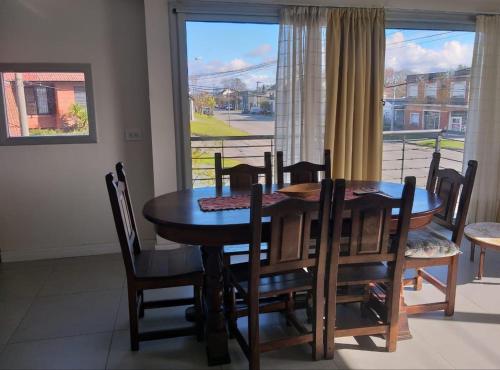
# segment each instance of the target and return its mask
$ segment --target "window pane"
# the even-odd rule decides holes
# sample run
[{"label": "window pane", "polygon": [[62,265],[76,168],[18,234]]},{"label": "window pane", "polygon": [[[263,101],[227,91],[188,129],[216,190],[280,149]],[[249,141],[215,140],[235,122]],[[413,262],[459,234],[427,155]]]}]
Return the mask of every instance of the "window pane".
[{"label": "window pane", "polygon": [[[215,185],[214,160],[214,153],[220,151],[224,167],[231,167],[241,164],[264,166],[264,152],[273,152],[274,146],[276,75],[279,27],[275,24],[263,24],[216,22],[190,22],[186,23],[189,94],[187,104],[189,108],[193,187],[210,186]],[[206,42],[213,39],[213,43]]]},{"label": "window pane", "polygon": [[[384,104],[384,130],[383,179],[390,181],[403,181],[405,176],[416,175],[418,186],[425,186],[429,166],[434,150],[441,150],[441,167],[452,168],[461,171],[462,167],[464,143],[467,124],[471,61],[475,36],[473,32],[394,29],[386,29],[386,46]],[[442,139],[436,148],[438,134]],[[396,132],[404,130],[401,134]],[[439,134],[436,130],[442,130]]]},{"label": "window pane", "polygon": [[65,136],[89,136],[89,121],[88,116],[85,83],[85,74],[81,72],[22,72],[1,72],[0,75],[3,81],[3,93],[5,105],[5,112],[8,137]]},{"label": "window pane", "polygon": [[38,112],[38,114],[48,114],[49,112],[48,100],[47,95],[47,88],[45,87],[38,87],[40,86],[36,87],[36,97]]}]

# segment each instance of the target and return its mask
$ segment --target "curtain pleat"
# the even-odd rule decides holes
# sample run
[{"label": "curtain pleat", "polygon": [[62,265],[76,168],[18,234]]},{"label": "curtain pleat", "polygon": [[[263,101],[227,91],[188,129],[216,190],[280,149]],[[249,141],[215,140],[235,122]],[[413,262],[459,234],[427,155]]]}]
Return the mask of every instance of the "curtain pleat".
[{"label": "curtain pleat", "polygon": [[325,147],[332,151],[332,177],[358,180],[379,180],[381,176],[382,162],[382,108],[385,48],[385,28],[384,11],[380,9],[339,8],[329,10],[326,37],[326,102]]},{"label": "curtain pleat", "polygon": [[500,16],[478,16],[476,22],[476,33],[471,72],[471,76],[469,117],[467,127],[465,143],[464,166],[467,166],[468,160],[474,159],[478,161],[478,168],[468,216],[470,222],[493,221],[500,222],[500,103]]},{"label": "curtain pleat", "polygon": [[325,38],[327,9],[315,7],[289,7],[282,10],[280,22],[278,64],[277,73],[276,118],[275,132],[276,150],[283,152],[285,166],[303,160],[321,163],[324,143],[325,101],[326,84],[325,79]]}]

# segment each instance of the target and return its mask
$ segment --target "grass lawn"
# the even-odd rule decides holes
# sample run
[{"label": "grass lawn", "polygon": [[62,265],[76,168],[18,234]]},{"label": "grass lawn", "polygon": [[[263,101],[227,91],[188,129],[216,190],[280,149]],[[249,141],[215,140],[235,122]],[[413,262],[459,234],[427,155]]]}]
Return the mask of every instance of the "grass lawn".
[{"label": "grass lawn", "polygon": [[195,113],[194,120],[190,122],[191,131],[191,135],[196,136],[244,136],[249,134],[244,131],[230,126],[223,121],[211,116]]},{"label": "grass lawn", "polygon": [[[442,139],[441,142],[441,149],[463,150],[464,148],[464,142],[462,141],[450,140],[446,139]],[[433,139],[429,139],[425,140],[417,141],[416,144],[422,146],[434,148],[435,146],[435,140]]]},{"label": "grass lawn", "polygon": [[30,136],[60,136],[89,135],[89,131],[87,127],[84,129],[78,130],[68,131],[61,129],[29,129]]}]

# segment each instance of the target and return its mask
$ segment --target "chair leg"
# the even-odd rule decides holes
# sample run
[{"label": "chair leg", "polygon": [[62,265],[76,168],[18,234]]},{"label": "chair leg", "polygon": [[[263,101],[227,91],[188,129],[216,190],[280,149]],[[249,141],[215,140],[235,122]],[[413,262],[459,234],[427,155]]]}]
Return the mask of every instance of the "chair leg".
[{"label": "chair leg", "polygon": [[454,313],[455,305],[456,289],[457,279],[458,265],[458,261],[459,255],[453,256],[449,265],[448,266],[447,280],[446,287],[446,298],[447,306],[445,310],[445,316],[452,316]]},{"label": "chair leg", "polygon": [[313,297],[314,303],[313,305],[314,315],[312,319],[313,339],[312,355],[314,361],[317,361],[323,359],[325,355],[324,350],[324,304],[322,299],[320,304],[315,304],[318,300],[314,293]]},{"label": "chair leg", "polygon": [[248,335],[249,353],[248,357],[250,370],[260,370],[260,346],[259,323],[259,307],[258,300],[253,301],[250,299],[251,301],[249,305],[248,328]]},{"label": "chair leg", "polygon": [[310,303],[312,299],[312,293],[309,291],[308,290],[306,297],[306,313],[307,323],[310,324],[312,323],[312,309],[310,305]]},{"label": "chair leg", "polygon": [[144,304],[144,292],[143,290],[139,290],[138,293],[140,301],[139,312],[139,317],[140,319],[144,317],[145,313]]},{"label": "chair leg", "polygon": [[204,338],[204,329],[202,295],[202,290],[201,286],[194,286],[194,305],[196,313],[196,328],[197,340],[198,342],[202,342]]},{"label": "chair leg", "polygon": [[138,293],[136,289],[129,286],[128,289],[129,316],[130,335],[131,347],[131,351],[137,351],[139,348],[139,339],[138,316],[138,309],[137,304]]},{"label": "chair leg", "polygon": [[325,322],[324,345],[324,358],[330,360],[334,358],[335,342],[335,334],[336,312],[336,304],[332,304],[330,301],[332,297],[327,297],[326,309],[325,316]]},{"label": "chair leg", "polygon": [[386,338],[386,348],[388,352],[392,352],[396,351],[397,344],[399,332],[399,310],[402,304],[403,304],[404,284],[400,283],[402,285],[398,286],[391,287],[386,299],[388,299],[388,309],[389,327],[388,332]]},{"label": "chair leg", "polygon": [[421,272],[422,268],[421,270],[420,268],[416,270],[417,275],[416,275],[415,279],[415,283],[414,288],[417,292],[418,291],[422,290],[423,282],[423,278]]},{"label": "chair leg", "polygon": [[481,248],[480,253],[479,267],[478,274],[478,279],[481,280],[483,276],[484,269],[484,265],[486,249],[485,248]]},{"label": "chair leg", "polygon": [[289,315],[293,315],[294,307],[294,298],[293,293],[289,293],[285,304],[286,312],[286,322],[287,326],[292,326],[291,322],[288,319]]},{"label": "chair leg", "polygon": [[473,242],[471,242],[470,255],[470,261],[472,261],[473,263],[475,256],[475,243]]}]

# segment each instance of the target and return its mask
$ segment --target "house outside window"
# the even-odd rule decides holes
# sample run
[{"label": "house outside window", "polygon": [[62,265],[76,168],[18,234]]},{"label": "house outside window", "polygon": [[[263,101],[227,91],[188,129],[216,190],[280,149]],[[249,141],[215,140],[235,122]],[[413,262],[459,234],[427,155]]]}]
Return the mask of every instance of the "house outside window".
[{"label": "house outside window", "polygon": [[466,94],[466,81],[455,81],[451,83],[451,97],[454,98],[465,98]]},{"label": "house outside window", "polygon": [[411,114],[410,112],[410,125],[411,125],[415,127],[419,127],[420,125],[420,113],[416,112],[412,112]]},{"label": "house outside window", "polygon": [[407,85],[407,93],[408,97],[417,97],[418,95],[418,84],[414,83],[412,83]]},{"label": "house outside window", "polygon": [[424,129],[439,129],[440,125],[440,112],[438,111],[425,111],[424,114]]},{"label": "house outside window", "polygon": [[425,96],[428,97],[437,97],[437,83],[435,82],[425,83]]}]

